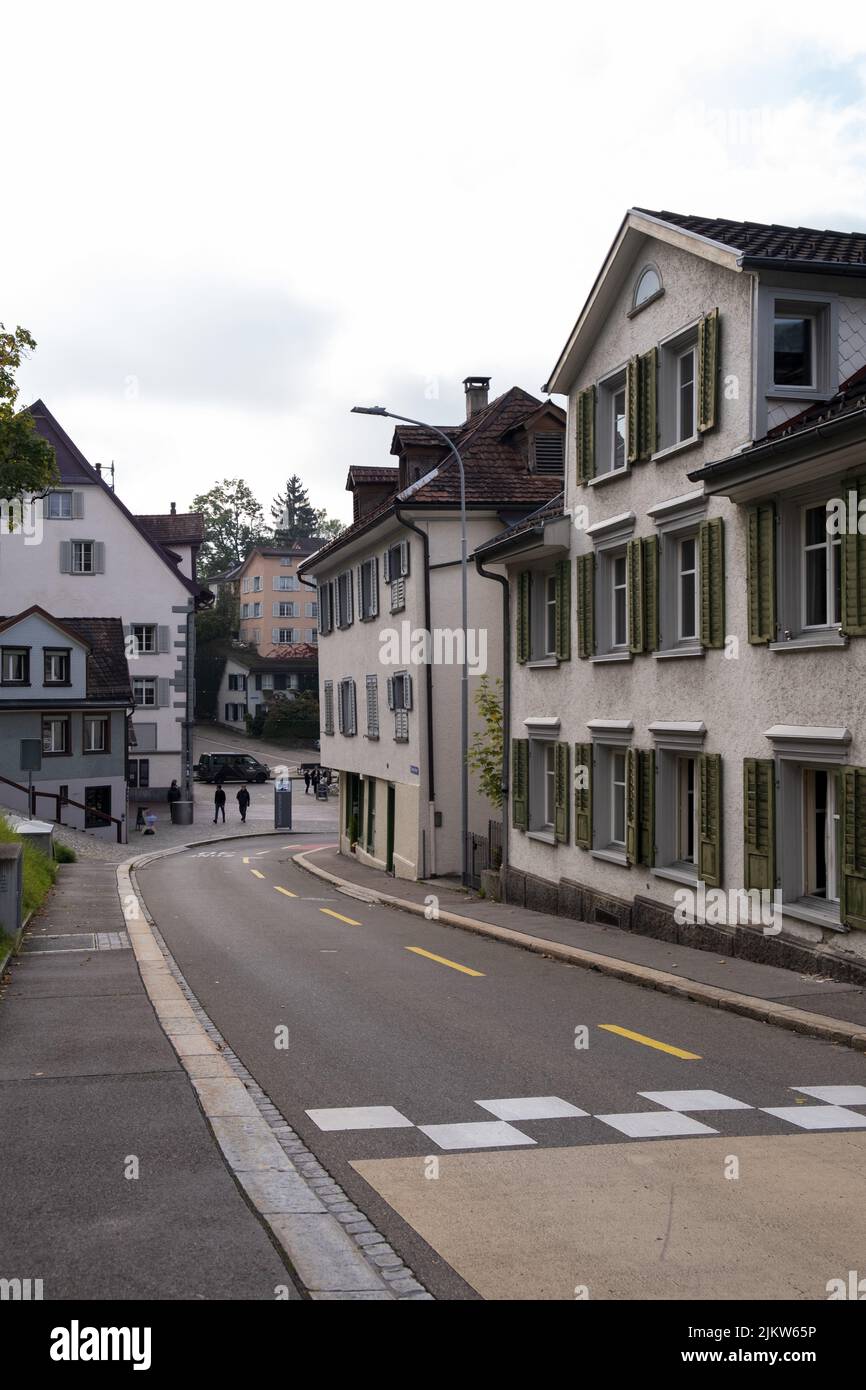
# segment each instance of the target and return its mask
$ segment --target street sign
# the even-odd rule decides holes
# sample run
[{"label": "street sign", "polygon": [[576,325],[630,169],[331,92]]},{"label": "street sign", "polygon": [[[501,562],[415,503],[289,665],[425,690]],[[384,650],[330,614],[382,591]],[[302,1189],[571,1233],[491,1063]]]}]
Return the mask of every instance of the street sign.
[{"label": "street sign", "polygon": [[40,739],[30,738],[20,739],[20,770],[25,771],[40,771],[42,766],[42,744]]}]

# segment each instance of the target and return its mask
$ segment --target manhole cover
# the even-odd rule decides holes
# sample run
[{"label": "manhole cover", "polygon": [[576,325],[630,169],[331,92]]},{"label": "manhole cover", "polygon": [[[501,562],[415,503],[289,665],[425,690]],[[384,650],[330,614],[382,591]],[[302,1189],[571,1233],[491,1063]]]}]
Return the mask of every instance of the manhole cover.
[{"label": "manhole cover", "polygon": [[21,948],[22,953],[35,952],[76,952],[93,951],[97,950],[95,933],[77,933],[71,934],[48,936],[29,936],[25,938]]}]

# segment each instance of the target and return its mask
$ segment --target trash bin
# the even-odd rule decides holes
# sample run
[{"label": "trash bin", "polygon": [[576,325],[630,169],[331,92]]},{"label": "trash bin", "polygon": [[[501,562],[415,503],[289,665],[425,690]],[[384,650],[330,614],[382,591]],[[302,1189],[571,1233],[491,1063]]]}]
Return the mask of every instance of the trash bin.
[{"label": "trash bin", "polygon": [[279,779],[275,784],[274,797],[274,828],[292,830],[292,783],[288,777]]},{"label": "trash bin", "polygon": [[180,799],[170,803],[171,815],[171,823],[177,825],[191,825],[193,822],[193,801]]}]

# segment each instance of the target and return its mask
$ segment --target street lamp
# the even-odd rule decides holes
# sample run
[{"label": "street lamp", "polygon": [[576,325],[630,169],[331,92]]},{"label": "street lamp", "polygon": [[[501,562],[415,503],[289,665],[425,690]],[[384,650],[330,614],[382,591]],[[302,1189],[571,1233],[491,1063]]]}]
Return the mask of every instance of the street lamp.
[{"label": "street lamp", "polygon": [[461,616],[463,640],[461,687],[461,797],[462,883],[466,886],[469,880],[468,863],[468,674],[468,584],[467,529],[464,464],[459,450],[445,431],[436,426],[391,412],[382,406],[363,407],[354,406],[351,413],[384,417],[425,429],[439,436],[450,451],[458,466],[460,481],[461,563]]}]

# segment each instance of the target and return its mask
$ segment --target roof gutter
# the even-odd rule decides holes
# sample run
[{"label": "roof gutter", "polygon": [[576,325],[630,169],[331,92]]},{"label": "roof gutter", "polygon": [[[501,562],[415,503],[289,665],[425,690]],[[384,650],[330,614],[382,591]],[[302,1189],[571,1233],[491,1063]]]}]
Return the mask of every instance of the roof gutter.
[{"label": "roof gutter", "polygon": [[819,440],[837,435],[852,427],[866,421],[866,406],[832,420],[821,421],[803,432],[771,440],[736,455],[714,462],[687,474],[691,482],[704,482],[731,473],[753,461],[773,457],[781,453],[792,453],[800,446],[807,445],[813,437]]},{"label": "roof gutter", "polygon": [[866,263],[856,266],[849,263],[818,261],[797,261],[787,257],[763,257],[744,254],[739,258],[738,263],[742,268],[750,270],[779,270],[826,275],[866,278]]}]

